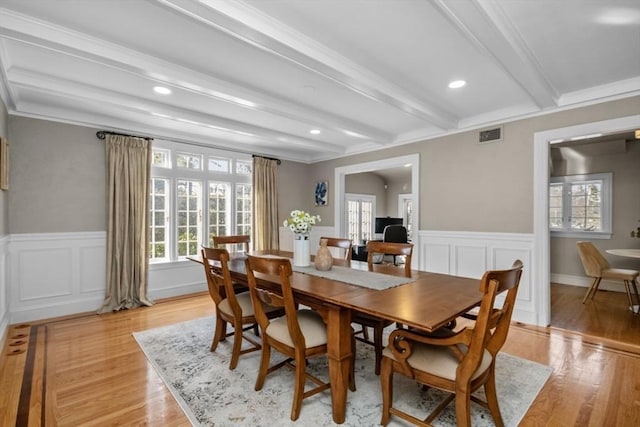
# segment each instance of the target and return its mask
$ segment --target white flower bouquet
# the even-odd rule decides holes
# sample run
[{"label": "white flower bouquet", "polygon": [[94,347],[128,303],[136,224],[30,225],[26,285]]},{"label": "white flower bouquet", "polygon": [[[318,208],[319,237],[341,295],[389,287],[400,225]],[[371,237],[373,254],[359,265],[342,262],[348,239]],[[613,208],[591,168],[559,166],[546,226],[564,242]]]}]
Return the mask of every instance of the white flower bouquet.
[{"label": "white flower bouquet", "polygon": [[284,227],[288,227],[291,231],[297,234],[308,234],[311,230],[312,226],[321,221],[320,215],[311,215],[305,211],[297,210],[293,210],[290,214],[289,218],[284,221],[283,224]]}]

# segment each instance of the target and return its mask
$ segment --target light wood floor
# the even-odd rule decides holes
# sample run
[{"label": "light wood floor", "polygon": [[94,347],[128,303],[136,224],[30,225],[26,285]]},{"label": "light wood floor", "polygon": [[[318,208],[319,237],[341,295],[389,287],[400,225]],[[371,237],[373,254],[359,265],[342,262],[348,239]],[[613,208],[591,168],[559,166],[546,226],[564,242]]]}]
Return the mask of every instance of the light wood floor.
[{"label": "light wood floor", "polygon": [[[27,327],[12,326],[0,363],[0,424],[4,426],[106,426],[125,425],[188,426],[189,422],[137,345],[131,333],[213,314],[213,305],[206,294],[159,303],[152,307],[104,315],[89,315],[77,318],[53,320]],[[552,285],[552,328],[540,328],[514,324],[504,349],[508,353],[552,366],[554,372],[522,421],[521,426],[639,426],[640,421],[640,316],[633,316],[617,293],[599,292],[594,303],[583,306],[580,301],[586,289]],[[583,334],[567,331],[560,328],[582,328]]]}]

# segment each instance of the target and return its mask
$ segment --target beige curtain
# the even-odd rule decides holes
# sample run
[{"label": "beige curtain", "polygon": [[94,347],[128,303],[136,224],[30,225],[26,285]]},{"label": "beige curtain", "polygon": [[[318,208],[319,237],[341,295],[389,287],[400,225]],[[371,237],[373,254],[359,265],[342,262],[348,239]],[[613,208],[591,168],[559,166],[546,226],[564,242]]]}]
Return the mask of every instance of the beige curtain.
[{"label": "beige curtain", "polygon": [[106,274],[107,286],[104,304],[97,312],[102,313],[145,305],[149,306],[154,303],[147,299],[148,261],[148,230],[150,170],[151,158],[151,143],[147,139],[117,135],[107,135],[105,142],[106,146],[108,223],[107,228],[107,269]]},{"label": "beige curtain", "polygon": [[279,244],[278,199],[278,161],[260,157],[254,157],[253,166],[253,221],[252,234],[253,246],[255,250],[279,250]]}]

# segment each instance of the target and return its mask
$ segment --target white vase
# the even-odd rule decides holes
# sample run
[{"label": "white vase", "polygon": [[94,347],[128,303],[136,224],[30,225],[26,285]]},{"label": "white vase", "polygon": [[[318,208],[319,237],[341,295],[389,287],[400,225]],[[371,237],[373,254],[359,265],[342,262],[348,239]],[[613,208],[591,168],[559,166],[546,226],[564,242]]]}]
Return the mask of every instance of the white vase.
[{"label": "white vase", "polygon": [[293,252],[293,266],[305,267],[310,265],[310,242],[308,234],[300,234],[294,233]]}]

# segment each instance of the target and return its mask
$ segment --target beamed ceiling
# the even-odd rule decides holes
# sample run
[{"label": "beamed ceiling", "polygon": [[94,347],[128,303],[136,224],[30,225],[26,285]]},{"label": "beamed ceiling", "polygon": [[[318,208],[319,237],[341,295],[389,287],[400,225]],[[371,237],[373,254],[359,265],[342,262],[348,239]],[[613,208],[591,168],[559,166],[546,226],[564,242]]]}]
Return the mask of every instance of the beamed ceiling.
[{"label": "beamed ceiling", "polygon": [[[307,0],[0,0],[0,94],[11,114],[84,125],[102,129],[215,146],[305,162],[312,162],[426,139],[468,129],[480,129],[527,116],[640,94],[640,0],[536,0]],[[450,89],[447,84],[455,80],[467,81],[461,89]],[[155,94],[154,86],[168,87],[170,95]]]}]

